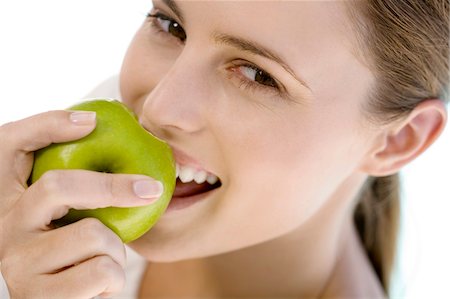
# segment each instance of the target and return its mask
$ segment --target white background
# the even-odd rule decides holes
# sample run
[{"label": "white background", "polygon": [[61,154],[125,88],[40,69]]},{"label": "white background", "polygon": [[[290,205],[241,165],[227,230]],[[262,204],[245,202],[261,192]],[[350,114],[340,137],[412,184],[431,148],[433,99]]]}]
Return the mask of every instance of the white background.
[{"label": "white background", "polygon": [[[0,1],[0,88],[2,94],[0,113],[0,124],[51,109],[63,109],[77,102],[102,80],[119,72],[123,56],[134,33],[144,19],[145,14],[151,9],[151,1],[137,0],[131,1],[105,0],[85,1],[27,0],[21,1]],[[450,298],[448,287],[448,277],[450,245],[450,193],[449,182],[450,160],[450,130],[446,129],[440,139],[424,154],[404,169],[404,200],[402,240],[400,251],[400,271],[402,275],[397,278],[394,298]]]}]

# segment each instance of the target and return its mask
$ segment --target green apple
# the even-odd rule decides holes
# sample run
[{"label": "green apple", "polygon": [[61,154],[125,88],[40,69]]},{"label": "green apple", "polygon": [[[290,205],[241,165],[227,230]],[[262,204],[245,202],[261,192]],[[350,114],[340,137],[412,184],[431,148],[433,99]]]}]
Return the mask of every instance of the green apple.
[{"label": "green apple", "polygon": [[87,210],[80,210],[70,209],[67,215],[55,222],[58,226],[72,223],[86,217],[95,217],[115,232],[125,243],[130,242],[138,238],[148,231],[157,221],[167,207],[174,191],[176,180],[175,163],[171,149],[168,144],[147,132],[139,123],[135,114],[119,101],[98,99],[83,102],[68,109],[73,110],[95,111],[97,115],[97,125],[93,132],[81,139],[65,143],[53,144],[36,152],[33,168],[30,179],[33,184],[47,171],[53,169],[83,169],[110,173],[141,174],[149,176],[162,182],[164,186],[164,192],[158,201],[146,206],[127,208],[111,207]]}]

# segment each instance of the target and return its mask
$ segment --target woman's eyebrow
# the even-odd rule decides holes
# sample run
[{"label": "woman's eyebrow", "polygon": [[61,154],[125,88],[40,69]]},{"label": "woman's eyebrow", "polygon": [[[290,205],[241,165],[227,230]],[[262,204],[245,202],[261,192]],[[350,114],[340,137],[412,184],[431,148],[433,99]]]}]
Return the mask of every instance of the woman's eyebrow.
[{"label": "woman's eyebrow", "polygon": [[298,77],[289,65],[282,60],[279,55],[254,41],[248,40],[238,37],[226,34],[220,33],[213,33],[213,41],[217,44],[230,46],[238,50],[248,52],[254,55],[261,56],[277,63],[283,67],[292,77],[307,88],[310,89],[304,80]]},{"label": "woman's eyebrow", "polygon": [[175,14],[180,20],[183,24],[184,22],[184,18],[183,14],[181,10],[174,0],[162,0],[162,2],[166,4]]},{"label": "woman's eyebrow", "polygon": [[[238,50],[248,52],[254,55],[261,56],[273,61],[277,63],[283,67],[289,74],[301,84],[307,88],[311,91],[311,90],[307,83],[302,79],[296,75],[294,71],[290,68],[288,64],[283,61],[279,55],[254,41],[247,40],[239,37],[221,33],[213,33],[212,37],[213,41],[217,44],[230,46]],[[184,16],[181,9],[174,0],[162,0],[162,2],[168,6],[180,20],[182,22],[184,22]]]}]

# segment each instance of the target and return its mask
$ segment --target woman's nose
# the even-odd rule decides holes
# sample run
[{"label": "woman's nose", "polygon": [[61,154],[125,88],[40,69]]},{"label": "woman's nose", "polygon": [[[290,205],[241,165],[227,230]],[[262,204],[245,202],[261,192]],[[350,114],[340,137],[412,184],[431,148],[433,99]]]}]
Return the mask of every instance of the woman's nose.
[{"label": "woman's nose", "polygon": [[[144,102],[141,117],[142,124],[149,130],[158,135],[158,133],[164,134],[177,132],[194,133],[201,131],[204,127],[205,114],[208,95],[206,80],[202,79],[202,74],[182,62],[177,61],[165,76],[162,78],[148,95]],[[166,136],[159,136],[163,138]]]}]

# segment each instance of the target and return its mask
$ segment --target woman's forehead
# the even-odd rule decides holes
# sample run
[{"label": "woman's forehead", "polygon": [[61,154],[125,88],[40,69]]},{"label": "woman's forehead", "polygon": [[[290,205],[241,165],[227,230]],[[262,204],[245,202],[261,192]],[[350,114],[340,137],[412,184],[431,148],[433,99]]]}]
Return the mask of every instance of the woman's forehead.
[{"label": "woman's forehead", "polygon": [[218,27],[243,33],[260,34],[272,38],[277,35],[283,36],[287,34],[296,35],[303,37],[315,36],[319,33],[338,32],[347,20],[345,1],[215,1],[166,1],[154,1],[167,9],[167,2],[171,3],[170,7],[179,17],[185,27],[203,25],[203,28],[212,30]]},{"label": "woman's forehead", "polygon": [[358,59],[353,56],[353,47],[356,43],[352,41],[350,21],[347,15],[346,1],[155,1],[156,6],[169,10],[166,2],[170,2],[170,12],[174,9],[182,16],[184,21],[183,26],[190,38],[206,40],[214,45],[214,37],[221,34],[233,36],[256,42],[275,53],[293,69],[296,74],[307,82],[318,76],[323,77],[322,65],[333,70],[346,64],[359,63]]}]

